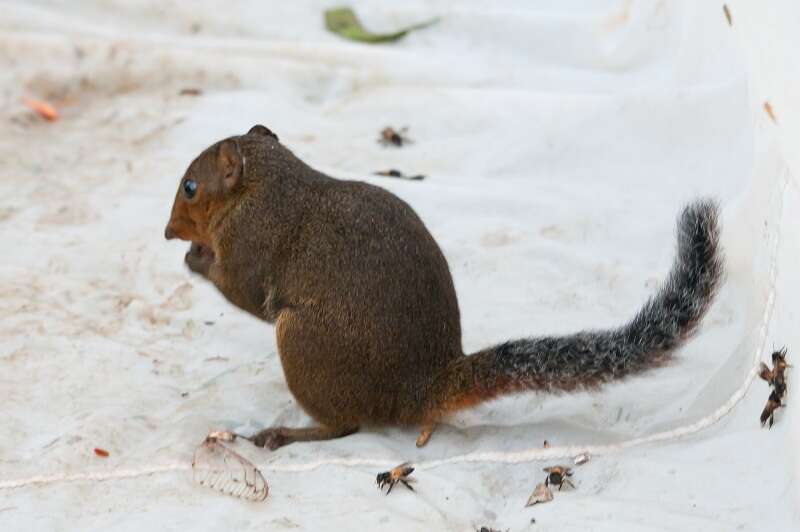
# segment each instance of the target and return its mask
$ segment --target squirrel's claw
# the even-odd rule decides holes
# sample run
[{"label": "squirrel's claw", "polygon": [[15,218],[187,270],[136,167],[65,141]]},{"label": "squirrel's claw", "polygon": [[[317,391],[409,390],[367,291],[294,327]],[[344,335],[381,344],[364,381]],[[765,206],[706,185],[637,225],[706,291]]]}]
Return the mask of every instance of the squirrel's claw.
[{"label": "squirrel's claw", "polygon": [[262,430],[253,436],[251,440],[256,447],[266,447],[273,451],[289,443],[286,437],[280,427],[275,427]]}]

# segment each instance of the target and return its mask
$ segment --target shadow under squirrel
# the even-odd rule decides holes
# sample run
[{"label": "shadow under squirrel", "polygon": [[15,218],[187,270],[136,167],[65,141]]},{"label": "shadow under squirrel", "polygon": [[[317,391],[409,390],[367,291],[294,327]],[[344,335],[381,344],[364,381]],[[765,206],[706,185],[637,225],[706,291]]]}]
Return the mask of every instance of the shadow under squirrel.
[{"label": "shadow under squirrel", "polygon": [[164,236],[193,242],[184,259],[191,270],[211,281],[232,304],[276,326],[278,351],[288,387],[303,409],[320,424],[312,428],[271,427],[254,435],[255,444],[273,449],[297,441],[323,440],[349,435],[364,425],[415,425],[423,428],[416,445],[424,446],[442,415],[503,395],[526,390],[556,392],[598,388],[601,384],[663,365],[696,328],[713,298],[723,273],[716,204],[702,200],[685,207],[678,220],[677,256],[667,279],[630,322],[615,329],[509,341],[466,356],[462,350],[459,308],[448,265],[437,243],[408,204],[384,189],[362,182],[337,180],[314,170],[291,153],[268,128],[257,124],[245,135],[227,138],[210,146],[191,163],[180,183]]}]

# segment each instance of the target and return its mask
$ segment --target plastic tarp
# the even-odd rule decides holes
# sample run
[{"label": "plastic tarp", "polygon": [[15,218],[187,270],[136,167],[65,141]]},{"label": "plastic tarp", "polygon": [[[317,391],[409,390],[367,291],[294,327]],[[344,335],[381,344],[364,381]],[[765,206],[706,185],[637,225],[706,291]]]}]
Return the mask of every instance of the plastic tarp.
[{"label": "plastic tarp", "polygon": [[[791,363],[800,347],[798,331],[800,173],[800,73],[796,56],[800,8],[794,2],[728,2],[729,26],[721,3],[678,1],[357,2],[354,6],[367,27],[384,31],[440,15],[440,23],[393,44],[374,46],[345,41],[323,29],[322,12],[331,2],[169,1],[0,2],[0,243],[0,397],[3,407],[0,447],[0,530],[220,530],[292,529],[471,530],[485,526],[503,530],[789,530],[798,528],[800,416],[793,404],[779,412],[772,430],[762,430],[757,420],[769,393],[766,383],[752,377],[755,360],[786,344]],[[368,181],[387,188],[411,204],[438,240],[450,263],[461,305],[465,352],[519,336],[612,326],[627,320],[664,277],[673,258],[675,217],[684,204],[702,195],[721,202],[728,277],[700,332],[669,367],[588,394],[512,396],[451,417],[419,451],[412,430],[375,427],[336,441],[292,445],[273,453],[238,444],[235,449],[260,466],[271,487],[264,503],[244,503],[193,484],[189,467],[194,449],[210,429],[311,424],[284,385],[272,329],[228,305],[214,288],[189,275],[181,261],[187,246],[162,239],[178,179],[195,154],[223,136],[243,133],[257,122],[268,125],[301,159],[334,176]],[[544,467],[569,459],[539,459],[545,438],[554,451],[592,446],[605,450],[575,470],[577,489],[558,493],[552,503],[523,508]],[[375,473],[406,459],[418,464],[416,494],[398,486],[388,497],[377,492]],[[386,125],[408,126],[413,145],[385,150],[375,140]],[[45,98],[61,111],[57,122],[39,120],[20,102],[23,97]],[[429,176],[422,182],[404,182],[371,175],[388,167]],[[655,434],[676,435],[637,445],[624,444]],[[107,459],[94,455],[95,446],[110,451]],[[796,399],[790,372],[788,403]]]}]

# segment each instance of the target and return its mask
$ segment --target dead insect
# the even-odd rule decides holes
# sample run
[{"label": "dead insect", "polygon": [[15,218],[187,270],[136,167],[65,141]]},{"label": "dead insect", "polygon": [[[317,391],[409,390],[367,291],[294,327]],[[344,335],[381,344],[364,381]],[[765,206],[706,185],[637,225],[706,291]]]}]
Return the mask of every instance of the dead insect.
[{"label": "dead insect", "polygon": [[774,351],[771,356],[774,368],[773,371],[783,373],[785,369],[792,366],[786,363],[787,350],[785,346],[779,350]]},{"label": "dead insect", "polygon": [[192,462],[193,478],[195,482],[226,494],[253,501],[264,501],[268,495],[269,486],[259,469],[251,462],[234,451],[226,447],[222,442],[231,442],[240,436],[228,431],[214,431],[209,434],[203,442],[195,451]]},{"label": "dead insect", "polygon": [[770,384],[772,384],[774,377],[774,373],[772,369],[770,369],[768,365],[762,361],[760,364],[759,376]]},{"label": "dead insect", "polygon": [[376,482],[381,491],[384,486],[388,485],[389,487],[386,493],[388,495],[394,486],[399,482],[406,486],[410,491],[415,491],[409,483],[412,479],[408,479],[408,477],[414,470],[407,461],[386,472],[379,473],[376,478]]},{"label": "dead insect", "polygon": [[772,384],[775,391],[779,397],[784,397],[786,393],[786,384],[784,375],[781,372],[774,377]]},{"label": "dead insect", "polygon": [[732,16],[729,7],[725,4],[723,4],[723,11],[729,26],[732,26]]},{"label": "dead insect", "polygon": [[199,96],[203,94],[203,92],[201,89],[188,87],[189,88],[184,88],[180,90],[179,95],[184,96]]},{"label": "dead insect", "polygon": [[401,147],[405,144],[412,142],[405,134],[409,128],[404,127],[399,130],[396,130],[391,127],[387,127],[380,131],[380,136],[378,140],[379,143],[384,146],[388,146],[392,145],[397,147]]},{"label": "dead insect", "polygon": [[792,366],[786,363],[786,356],[787,352],[785,347],[781,349],[774,351],[772,355],[773,368],[771,369],[763,362],[760,363],[759,376],[770,384],[777,393],[778,397],[783,397],[786,391],[785,370]]},{"label": "dead insect", "polygon": [[778,394],[777,390],[773,390],[769,397],[766,405],[760,417],[761,424],[762,428],[769,421],[769,428],[770,430],[774,422],[774,413],[778,408],[785,407],[781,402],[781,398]]},{"label": "dead insect", "polygon": [[547,480],[545,482],[538,484],[528,499],[525,506],[528,507],[540,503],[548,502],[553,500],[553,495],[547,484]]},{"label": "dead insect", "polygon": [[426,177],[423,175],[415,175],[411,176],[403,174],[401,171],[394,169],[390,169],[385,171],[380,171],[374,172],[374,175],[404,179],[409,180],[422,180]]},{"label": "dead insect", "polygon": [[574,463],[577,465],[581,465],[589,461],[590,457],[588,453],[582,453],[574,458]]},{"label": "dead insect", "polygon": [[551,467],[547,467],[542,470],[549,474],[548,475],[545,480],[545,486],[549,486],[551,484],[558,485],[560,492],[564,483],[565,483],[574,488],[574,484],[567,478],[573,475],[571,468],[563,466],[553,466]]}]

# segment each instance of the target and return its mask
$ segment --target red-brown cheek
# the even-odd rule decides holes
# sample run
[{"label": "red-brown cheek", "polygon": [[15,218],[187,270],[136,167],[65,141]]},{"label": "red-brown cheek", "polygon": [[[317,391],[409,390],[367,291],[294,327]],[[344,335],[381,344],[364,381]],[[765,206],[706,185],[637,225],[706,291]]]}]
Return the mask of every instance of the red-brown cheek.
[{"label": "red-brown cheek", "polygon": [[165,236],[167,239],[171,239],[175,238],[186,241],[197,241],[198,239],[195,231],[193,225],[179,219],[178,220],[172,219],[168,224],[165,232]]}]

